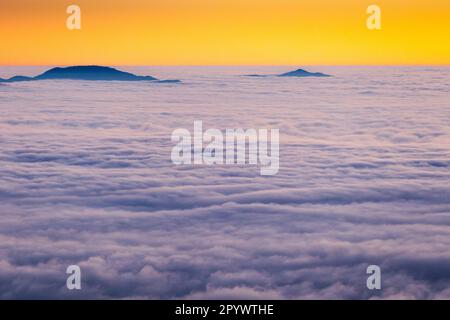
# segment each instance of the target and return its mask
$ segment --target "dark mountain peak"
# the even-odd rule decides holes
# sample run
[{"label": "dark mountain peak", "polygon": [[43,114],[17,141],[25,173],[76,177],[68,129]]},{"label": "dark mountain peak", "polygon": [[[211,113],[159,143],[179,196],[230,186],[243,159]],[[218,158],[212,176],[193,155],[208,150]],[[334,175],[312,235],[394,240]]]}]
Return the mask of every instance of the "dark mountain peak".
[{"label": "dark mountain peak", "polygon": [[283,77],[328,77],[331,75],[324,74],[319,72],[313,73],[307,71],[303,69],[298,69],[296,70],[278,75],[278,76]]},{"label": "dark mountain peak", "polygon": [[244,76],[251,77],[267,77],[271,76],[286,77],[330,77],[330,75],[325,74],[318,72],[315,73],[309,72],[303,69],[299,69],[285,73],[277,75],[263,74],[249,74]]},{"label": "dark mountain peak", "polygon": [[113,80],[130,81],[153,80],[157,80],[156,78],[149,76],[137,76],[131,73],[120,71],[116,69],[109,67],[91,65],[89,66],[84,66],[56,67],[51,69],[34,78],[38,80],[45,79],[67,79],[90,80]]},{"label": "dark mountain peak", "polygon": [[90,80],[113,81],[153,81],[157,83],[177,83],[181,81],[177,80],[158,80],[157,78],[150,76],[138,76],[128,72],[124,72],[111,67],[91,65],[81,66],[57,67],[53,68],[35,77],[16,76],[6,80],[0,78],[0,82],[16,82],[21,81],[44,80],[60,79],[77,80]]}]

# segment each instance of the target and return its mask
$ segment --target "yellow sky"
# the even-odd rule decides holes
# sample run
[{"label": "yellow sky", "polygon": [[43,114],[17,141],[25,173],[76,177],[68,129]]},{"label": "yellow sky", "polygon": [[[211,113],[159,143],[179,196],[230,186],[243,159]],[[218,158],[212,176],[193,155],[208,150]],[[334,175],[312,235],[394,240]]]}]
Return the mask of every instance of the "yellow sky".
[{"label": "yellow sky", "polygon": [[[217,0],[39,0],[0,0],[0,65],[63,65],[86,64],[121,65],[300,65],[421,64],[450,64],[450,0]],[[382,30],[371,30],[366,29],[366,7],[371,4],[379,5],[382,12]],[[66,7],[76,3],[81,9],[82,30],[71,30],[66,29]]]}]

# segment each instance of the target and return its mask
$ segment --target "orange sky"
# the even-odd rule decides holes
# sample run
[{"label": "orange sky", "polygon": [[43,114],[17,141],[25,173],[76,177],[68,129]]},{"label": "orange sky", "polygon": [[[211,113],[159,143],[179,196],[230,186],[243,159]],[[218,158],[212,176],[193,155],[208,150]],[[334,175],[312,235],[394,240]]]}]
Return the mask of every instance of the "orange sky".
[{"label": "orange sky", "polygon": [[[62,65],[85,64],[124,65],[305,65],[416,64],[450,64],[450,0],[211,0],[39,0],[0,0],[0,65]],[[372,32],[366,28],[366,7],[374,2],[382,9],[382,30]],[[66,28],[66,7],[71,4],[80,5],[82,17],[82,29],[71,31]]]}]

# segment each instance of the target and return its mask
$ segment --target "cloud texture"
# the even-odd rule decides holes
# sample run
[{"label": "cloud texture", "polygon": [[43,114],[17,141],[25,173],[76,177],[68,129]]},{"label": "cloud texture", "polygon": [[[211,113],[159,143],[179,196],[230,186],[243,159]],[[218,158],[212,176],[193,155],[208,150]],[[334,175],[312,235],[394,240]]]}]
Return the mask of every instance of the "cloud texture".
[{"label": "cloud texture", "polygon": [[[7,84],[0,89],[0,298],[165,298],[337,299],[400,298],[450,298],[450,89],[449,68],[330,68],[323,71],[336,76],[324,79],[245,78],[237,75],[255,72],[276,73],[285,69],[186,69],[151,70],[156,76],[181,78],[184,85],[129,83],[100,83],[65,81]],[[193,130],[193,120],[202,120],[204,128],[280,128],[280,172],[274,176],[260,176],[257,166],[174,166],[170,160],[172,130],[182,128]],[[375,292],[366,289],[366,267],[371,264],[381,265],[383,290]],[[66,266],[78,264],[82,271],[82,290],[76,292],[65,289]]]}]

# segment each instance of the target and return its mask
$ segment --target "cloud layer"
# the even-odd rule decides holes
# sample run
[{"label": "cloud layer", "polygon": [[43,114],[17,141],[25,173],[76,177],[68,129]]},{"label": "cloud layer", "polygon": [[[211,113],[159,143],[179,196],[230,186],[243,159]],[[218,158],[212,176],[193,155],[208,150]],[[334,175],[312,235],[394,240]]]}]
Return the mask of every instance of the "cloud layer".
[{"label": "cloud layer", "polygon": [[[162,76],[182,78],[183,86],[55,81],[10,84],[0,87],[0,298],[184,298],[250,298],[254,299],[343,298],[450,298],[450,171],[449,84],[448,69],[390,68],[373,69],[332,68],[323,71],[336,76],[328,79],[293,79],[236,77],[255,70],[182,69],[177,72],[160,70]],[[193,120],[202,120],[205,128],[280,128],[280,170],[277,176],[259,176],[259,168],[252,166],[175,166],[170,162],[171,134],[176,127],[192,130]],[[383,290],[375,292],[366,289],[366,267],[371,264],[381,265]],[[76,292],[65,289],[66,266],[78,264],[82,271],[82,290]],[[281,69],[257,70],[276,74]]]}]

